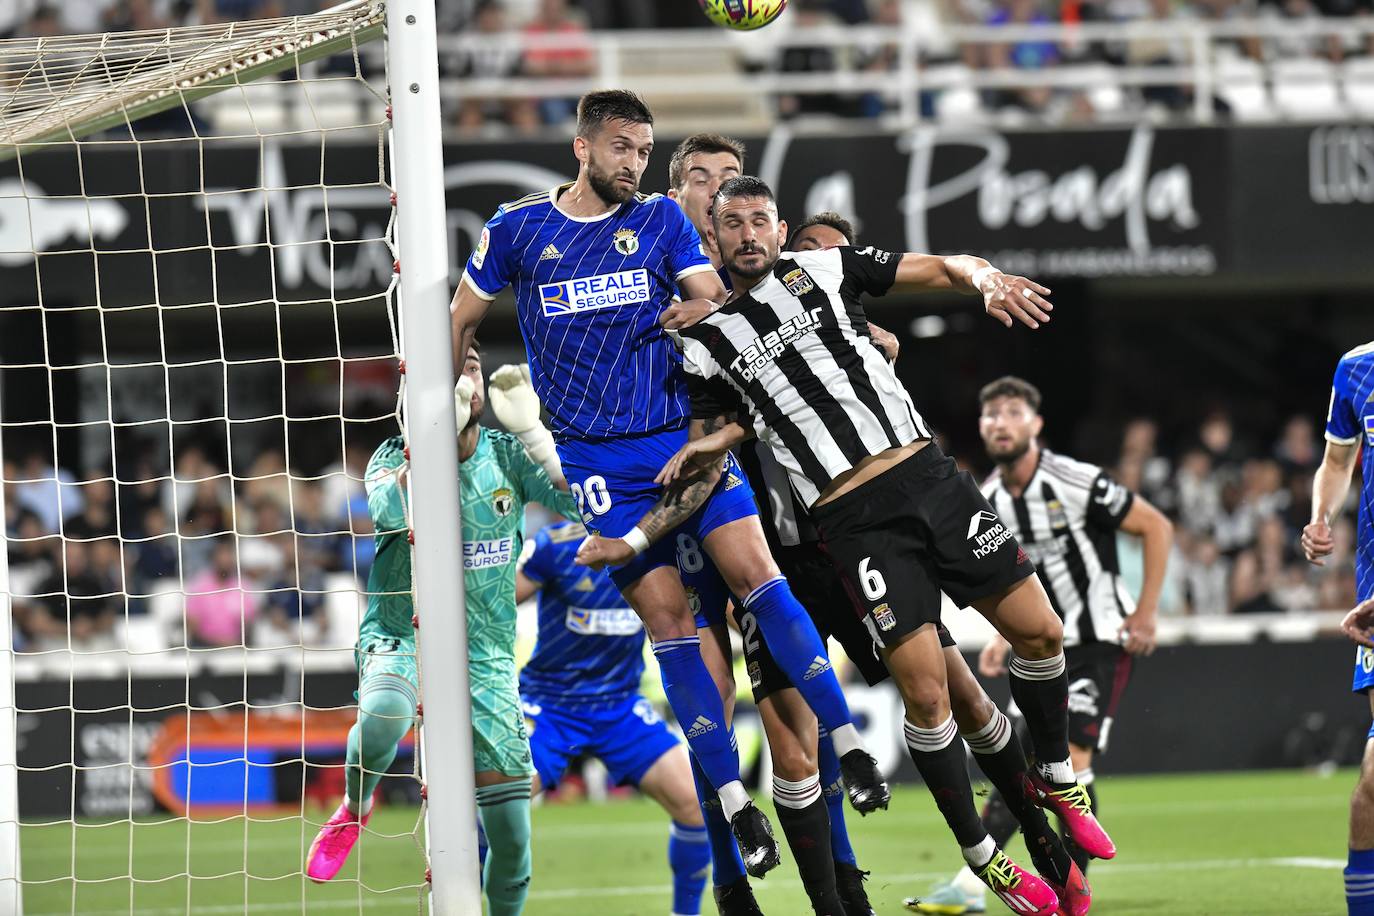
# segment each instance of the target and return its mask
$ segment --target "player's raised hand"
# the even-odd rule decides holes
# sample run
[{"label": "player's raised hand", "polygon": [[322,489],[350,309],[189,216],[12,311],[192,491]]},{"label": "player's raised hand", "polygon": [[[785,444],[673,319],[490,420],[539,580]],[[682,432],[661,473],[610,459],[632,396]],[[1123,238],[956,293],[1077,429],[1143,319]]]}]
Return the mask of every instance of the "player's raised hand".
[{"label": "player's raised hand", "polygon": [[709,299],[692,299],[675,302],[659,316],[660,325],[669,330],[676,330],[693,325],[719,308],[719,304]]},{"label": "player's raised hand", "polygon": [[1374,643],[1371,639],[1371,631],[1374,631],[1374,597],[1362,602],[1349,612],[1342,621],[1341,628],[1345,635],[1358,644],[1367,648],[1374,649]]},{"label": "player's raised hand", "polygon": [[506,364],[494,371],[488,379],[488,396],[495,416],[508,431],[517,435],[540,424],[542,408],[531,382],[528,364]]},{"label": "player's raised hand", "polygon": [[588,536],[581,544],[575,556],[575,564],[598,570],[608,566],[618,566],[629,562],[635,555],[634,550],[627,542],[619,538],[605,538],[594,534]]},{"label": "player's raised hand", "polygon": [[1139,607],[1135,612],[1127,616],[1122,623],[1119,634],[1123,647],[1129,654],[1147,656],[1153,653],[1157,644],[1156,629],[1157,631],[1156,614],[1152,609],[1145,613]]},{"label": "player's raised hand", "polygon": [[995,635],[984,647],[979,655],[978,664],[979,673],[988,678],[1001,677],[1007,673],[1007,659],[1011,649],[1010,643],[1000,636]]},{"label": "player's raised hand", "polygon": [[1306,560],[1316,566],[1325,566],[1324,558],[1330,555],[1334,549],[1334,540],[1328,523],[1322,519],[1310,523],[1304,528],[1300,541]]},{"label": "player's raised hand", "polygon": [[900,348],[900,342],[894,334],[869,321],[868,325],[873,344],[881,350],[891,363],[896,361]]},{"label": "player's raised hand", "polygon": [[1050,313],[1054,309],[1048,298],[1050,290],[1026,278],[994,271],[983,276],[979,285],[979,292],[984,296],[985,312],[1010,328],[1017,321],[1033,329],[1050,320]]},{"label": "player's raised hand", "polygon": [[468,425],[471,415],[471,405],[475,390],[475,384],[470,377],[464,375],[459,377],[455,387],[455,397],[456,427],[459,432],[463,431]]}]

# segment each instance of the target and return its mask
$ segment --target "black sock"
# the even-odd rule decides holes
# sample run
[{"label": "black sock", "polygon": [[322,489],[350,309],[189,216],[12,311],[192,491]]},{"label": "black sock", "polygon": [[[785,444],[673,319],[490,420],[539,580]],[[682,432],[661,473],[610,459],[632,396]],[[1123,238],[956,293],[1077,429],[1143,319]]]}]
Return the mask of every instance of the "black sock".
[{"label": "black sock", "polygon": [[774,800],[778,821],[796,861],[800,877],[817,916],[844,916],[843,905],[838,895],[833,857],[831,852],[829,811],[821,790],[818,775],[814,774],[805,780],[793,782],[774,777]]},{"label": "black sock", "polygon": [[[988,838],[988,833],[979,820],[974,804],[963,747],[951,714],[942,724],[930,729],[921,728],[908,721],[904,722],[905,737],[911,757],[962,849],[969,850],[981,846]],[[981,867],[992,857],[990,851],[983,860],[970,865]]]},{"label": "black sock", "polygon": [[1027,724],[1036,758],[1042,773],[1059,770],[1049,781],[1056,784],[1072,783],[1072,772],[1069,767],[1068,728],[1068,684],[1063,652],[1049,659],[1027,660],[1013,655],[1010,666],[1010,683],[1011,693]]},{"label": "black sock", "polygon": [[[1071,857],[1078,866],[1081,872],[1086,875],[1091,858],[1072,838],[1065,829],[1062,835],[1063,844]],[[1083,783],[1091,802],[1091,811],[1096,817],[1099,807],[1098,798],[1093,781],[1092,769],[1088,769],[1075,774],[1079,782]]]}]

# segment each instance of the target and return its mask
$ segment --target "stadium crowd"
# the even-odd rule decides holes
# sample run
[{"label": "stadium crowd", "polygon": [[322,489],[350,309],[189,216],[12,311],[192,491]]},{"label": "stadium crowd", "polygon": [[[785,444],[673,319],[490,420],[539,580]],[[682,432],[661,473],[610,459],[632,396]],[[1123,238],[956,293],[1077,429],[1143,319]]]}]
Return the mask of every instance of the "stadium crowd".
[{"label": "stadium crowd", "polygon": [[[343,460],[304,477],[274,448],[261,452],[242,477],[231,477],[209,444],[182,448],[171,472],[144,459],[135,476],[144,482],[115,486],[105,470],[56,469],[41,449],[4,464],[4,507],[11,580],[15,598],[14,617],[16,645],[30,651],[67,647],[67,617],[74,646],[111,649],[116,620],[125,613],[144,614],[153,595],[184,590],[187,645],[307,644],[323,636],[326,575],[346,573],[365,583],[372,556],[370,521],[361,482],[370,447],[359,442],[348,449]],[[1352,520],[1348,512],[1335,526],[1337,552],[1322,569],[1303,563],[1296,541],[1310,511],[1312,476],[1322,456],[1318,425],[1309,417],[1292,417],[1271,444],[1242,442],[1225,412],[1208,415],[1191,439],[1172,447],[1160,442],[1155,422],[1140,418],[1127,425],[1114,471],[1120,481],[1143,494],[1176,522],[1177,543],[1160,609],[1167,615],[1210,615],[1348,608],[1354,597]],[[1138,547],[1122,536],[1123,573],[1130,582],[1140,576]],[[547,521],[543,515],[528,520],[531,533]]]},{"label": "stadium crowd", "polygon": [[[1084,64],[1172,67],[1188,65],[1192,51],[1185,37],[1138,37],[1116,42],[1027,40],[999,44],[955,42],[950,26],[1260,20],[1305,23],[1374,16],[1374,0],[792,0],[787,17],[737,47],[744,72],[811,73],[892,71],[898,67],[897,46],[859,43],[841,47],[824,42],[778,44],[777,39],[831,26],[860,25],[917,29],[922,38],[922,66],[954,66],[970,72],[1008,69],[1029,71]],[[708,26],[695,4],[644,3],[639,0],[436,0],[441,35],[477,34],[483,39],[441,53],[444,75],[494,81],[524,76],[578,79],[596,74],[595,48],[585,38],[591,31]],[[303,14],[334,5],[333,0],[12,0],[0,5],[0,38],[148,29]],[[1090,120],[1106,105],[1166,113],[1188,111],[1193,105],[1190,85],[1173,82],[1131,90],[1128,100],[1103,103],[1089,91],[1057,89],[1042,85],[982,89],[973,104],[987,112],[1021,112],[1058,121]],[[1274,37],[1236,39],[1214,53],[1264,62],[1315,57],[1333,63],[1374,54],[1374,32],[1358,37],[1285,30]],[[453,109],[453,126],[467,130],[486,127],[527,132],[566,124],[572,114],[572,100],[553,98],[471,98],[468,92]],[[782,119],[805,114],[873,118],[892,108],[893,100],[874,93],[778,95],[773,113]],[[939,90],[924,90],[918,102],[925,116],[936,115]],[[525,36],[561,36],[559,47],[528,46]],[[1232,111],[1223,93],[1213,106],[1221,117]]]}]

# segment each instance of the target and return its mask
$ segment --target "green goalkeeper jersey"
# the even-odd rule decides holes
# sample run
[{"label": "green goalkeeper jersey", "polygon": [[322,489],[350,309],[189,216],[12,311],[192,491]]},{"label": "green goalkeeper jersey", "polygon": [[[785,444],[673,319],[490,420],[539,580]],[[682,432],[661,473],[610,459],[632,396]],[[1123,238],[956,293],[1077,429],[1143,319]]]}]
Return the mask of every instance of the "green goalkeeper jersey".
[{"label": "green goalkeeper jersey", "polygon": [[[515,564],[522,547],[525,504],[535,501],[575,521],[579,518],[571,495],[554,487],[546,472],[528,457],[518,439],[509,433],[480,428],[475,453],[461,464],[462,547],[468,623],[469,657],[471,661],[514,660],[515,628]],[[369,508],[376,534],[375,559],[368,578],[368,606],[360,627],[360,644],[368,636],[413,637],[411,585],[411,553],[408,542],[403,488],[398,485],[397,471],[405,462],[403,440],[398,436],[383,441],[370,460],[365,477]]]}]

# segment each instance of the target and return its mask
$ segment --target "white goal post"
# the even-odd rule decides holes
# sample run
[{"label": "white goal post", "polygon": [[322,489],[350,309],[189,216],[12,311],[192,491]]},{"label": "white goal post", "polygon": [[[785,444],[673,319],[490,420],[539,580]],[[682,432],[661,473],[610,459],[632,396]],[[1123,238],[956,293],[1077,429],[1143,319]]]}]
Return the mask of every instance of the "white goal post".
[{"label": "white goal post", "polygon": [[[393,906],[405,898],[444,916],[480,912],[449,314],[449,277],[434,0],[354,0],[309,16],[143,32],[0,41],[0,327],[0,448],[6,540],[0,570],[0,913],[94,911],[97,900],[155,912],[221,907]],[[423,780],[424,841],[417,869],[394,846],[418,839],[416,828],[365,829],[348,876],[319,889],[303,876],[305,850],[325,815],[311,808],[320,785],[339,787],[338,741],[353,706],[340,685],[354,672],[351,646],[364,606],[370,532],[357,457],[399,430],[407,440],[421,703],[411,780]],[[359,47],[375,39],[385,43],[385,67]],[[238,619],[224,633],[224,602],[237,602]],[[100,845],[127,835],[127,856]]]}]

